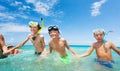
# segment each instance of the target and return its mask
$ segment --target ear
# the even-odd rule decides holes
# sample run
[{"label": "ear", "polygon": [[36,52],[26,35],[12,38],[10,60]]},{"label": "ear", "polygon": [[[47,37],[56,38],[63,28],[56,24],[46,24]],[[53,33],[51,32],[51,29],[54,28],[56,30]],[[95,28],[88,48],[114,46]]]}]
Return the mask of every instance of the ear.
[{"label": "ear", "polygon": [[59,34],[60,34],[59,30],[58,33]]},{"label": "ear", "polygon": [[94,33],[94,37],[95,39],[95,35]]}]

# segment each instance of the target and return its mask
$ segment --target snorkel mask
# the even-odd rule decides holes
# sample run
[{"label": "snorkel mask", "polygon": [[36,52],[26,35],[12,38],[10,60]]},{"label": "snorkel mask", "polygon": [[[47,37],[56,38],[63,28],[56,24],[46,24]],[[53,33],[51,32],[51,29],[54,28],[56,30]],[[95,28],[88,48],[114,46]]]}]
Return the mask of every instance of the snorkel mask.
[{"label": "snorkel mask", "polygon": [[38,27],[38,32],[39,34],[42,29],[43,29],[44,25],[44,22],[42,18],[41,19],[42,25],[40,26],[38,22],[30,21],[29,23],[29,27],[33,26],[34,27]]},{"label": "snorkel mask", "polygon": [[59,32],[59,30],[57,26],[49,26],[48,29],[49,34],[52,30],[54,30]]},{"label": "snorkel mask", "polygon": [[99,33],[103,33],[105,36],[105,30],[100,28],[98,29],[93,30],[93,34]]}]

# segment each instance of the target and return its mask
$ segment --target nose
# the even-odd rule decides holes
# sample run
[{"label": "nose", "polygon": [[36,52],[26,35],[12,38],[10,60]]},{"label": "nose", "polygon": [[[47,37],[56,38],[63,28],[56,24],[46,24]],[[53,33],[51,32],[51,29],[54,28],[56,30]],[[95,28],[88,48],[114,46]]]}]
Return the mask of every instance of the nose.
[{"label": "nose", "polygon": [[100,37],[100,35],[97,36]]},{"label": "nose", "polygon": [[51,35],[55,35],[57,33],[52,32]]}]

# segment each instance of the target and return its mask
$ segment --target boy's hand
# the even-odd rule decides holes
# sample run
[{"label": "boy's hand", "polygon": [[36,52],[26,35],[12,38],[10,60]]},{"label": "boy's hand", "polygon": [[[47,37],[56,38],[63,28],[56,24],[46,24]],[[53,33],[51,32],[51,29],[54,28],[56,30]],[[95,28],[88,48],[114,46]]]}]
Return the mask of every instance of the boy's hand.
[{"label": "boy's hand", "polygon": [[7,52],[3,52],[3,55],[9,55],[10,53],[10,51],[5,51]]},{"label": "boy's hand", "polygon": [[43,52],[40,56],[43,58],[47,57],[47,52]]},{"label": "boy's hand", "polygon": [[83,56],[84,55],[79,55],[79,58],[82,58]]},{"label": "boy's hand", "polygon": [[3,55],[9,55],[11,51],[15,49],[14,47],[10,49],[4,52],[3,51]]},{"label": "boy's hand", "polygon": [[78,54],[77,54],[74,56],[78,59],[80,59],[80,55]]}]

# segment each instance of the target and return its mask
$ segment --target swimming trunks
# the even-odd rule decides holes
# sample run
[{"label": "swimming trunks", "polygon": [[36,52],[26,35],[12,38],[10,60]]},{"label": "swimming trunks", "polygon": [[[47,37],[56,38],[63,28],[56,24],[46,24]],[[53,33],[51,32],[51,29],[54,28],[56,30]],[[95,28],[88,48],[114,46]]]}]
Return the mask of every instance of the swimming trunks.
[{"label": "swimming trunks", "polygon": [[61,56],[61,61],[65,64],[70,64],[71,63],[70,58],[67,54],[66,56]]},{"label": "swimming trunks", "polygon": [[8,56],[3,55],[3,53],[4,52],[0,51],[0,59],[6,58]]},{"label": "swimming trunks", "polygon": [[36,55],[41,55],[42,52],[35,52]]},{"label": "swimming trunks", "polygon": [[113,65],[111,64],[114,64],[114,61],[104,61],[97,59],[95,59],[95,63],[96,62],[99,64],[109,68],[113,68]]}]

